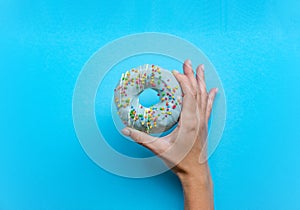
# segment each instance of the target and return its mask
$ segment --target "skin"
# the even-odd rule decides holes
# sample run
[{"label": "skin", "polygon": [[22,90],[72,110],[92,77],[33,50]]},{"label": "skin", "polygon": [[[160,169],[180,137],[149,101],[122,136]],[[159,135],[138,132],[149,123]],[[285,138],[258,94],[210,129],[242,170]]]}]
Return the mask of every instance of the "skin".
[{"label": "skin", "polygon": [[182,185],[184,193],[184,204],[185,210],[209,210],[214,209],[213,194],[213,185],[207,160],[206,153],[206,143],[208,132],[208,124],[215,96],[218,90],[217,88],[213,88],[207,93],[204,72],[204,65],[199,65],[196,69],[196,76],[190,60],[186,60],[183,65],[184,75],[174,70],[173,74],[178,81],[183,91],[183,97],[182,110],[177,127],[169,135],[159,138],[151,136],[143,132],[127,127],[122,130],[123,134],[130,137],[138,143],[149,149],[160,157],[172,170],[178,177]]}]

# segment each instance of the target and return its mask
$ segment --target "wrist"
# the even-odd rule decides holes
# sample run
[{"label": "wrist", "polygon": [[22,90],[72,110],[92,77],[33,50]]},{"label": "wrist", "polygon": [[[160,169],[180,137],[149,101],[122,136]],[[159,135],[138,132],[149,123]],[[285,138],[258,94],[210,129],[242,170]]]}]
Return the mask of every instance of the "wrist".
[{"label": "wrist", "polygon": [[193,170],[185,171],[187,172],[178,173],[177,175],[179,178],[184,188],[192,185],[194,186],[196,185],[209,186],[207,187],[212,186],[212,180],[209,168],[207,163],[205,163],[198,166],[199,167],[194,167]]},{"label": "wrist", "polygon": [[213,194],[213,184],[211,176],[209,170],[208,165],[198,168],[198,170],[194,171],[189,171],[189,173],[182,174],[178,175],[182,185],[184,196],[185,209],[191,210],[192,209],[205,209],[210,210],[214,209]]}]

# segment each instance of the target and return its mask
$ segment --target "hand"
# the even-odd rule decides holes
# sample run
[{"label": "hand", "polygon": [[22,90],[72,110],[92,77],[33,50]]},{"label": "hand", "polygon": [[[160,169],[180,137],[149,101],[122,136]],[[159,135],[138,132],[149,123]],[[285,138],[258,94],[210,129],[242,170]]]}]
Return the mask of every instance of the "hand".
[{"label": "hand", "polygon": [[188,209],[213,209],[212,188],[212,182],[207,162],[206,151],[206,143],[208,131],[208,122],[217,90],[217,88],[213,88],[207,94],[203,65],[199,65],[196,70],[196,78],[193,70],[192,65],[190,60],[186,60],[183,65],[184,75],[174,70],[173,73],[180,85],[183,92],[183,100],[182,109],[178,125],[169,135],[159,138],[151,136],[143,132],[127,127],[122,130],[123,134],[129,136],[138,143],[149,149],[163,159],[164,161],[173,171],[179,178],[183,186],[185,194],[185,207]]}]

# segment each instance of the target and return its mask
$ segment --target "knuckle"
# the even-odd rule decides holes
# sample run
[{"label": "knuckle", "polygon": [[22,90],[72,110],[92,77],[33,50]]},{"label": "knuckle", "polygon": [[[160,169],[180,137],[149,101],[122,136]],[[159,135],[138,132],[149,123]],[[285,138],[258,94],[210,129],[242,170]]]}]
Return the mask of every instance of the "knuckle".
[{"label": "knuckle", "polygon": [[194,97],[198,96],[197,95],[197,90],[194,89],[194,87],[191,91],[191,95]]},{"label": "knuckle", "polygon": [[138,134],[133,134],[132,137],[134,140],[140,144],[144,144],[141,142],[141,136]]},{"label": "knuckle", "polygon": [[201,90],[206,92],[206,86],[205,82],[201,82],[200,87]]},{"label": "knuckle", "polygon": [[156,153],[158,155],[159,155],[165,152],[167,149],[161,148],[156,148],[151,150]]},{"label": "knuckle", "polygon": [[192,87],[189,86],[187,89],[187,90],[185,94],[185,95],[189,95],[195,97],[197,96],[197,90],[196,90]]},{"label": "knuckle", "polygon": [[205,92],[203,92],[201,96],[202,97],[204,101],[208,101],[209,98],[207,93]]},{"label": "knuckle", "polygon": [[207,131],[208,127],[207,123],[201,123],[199,129],[200,134],[201,133],[205,133]]}]

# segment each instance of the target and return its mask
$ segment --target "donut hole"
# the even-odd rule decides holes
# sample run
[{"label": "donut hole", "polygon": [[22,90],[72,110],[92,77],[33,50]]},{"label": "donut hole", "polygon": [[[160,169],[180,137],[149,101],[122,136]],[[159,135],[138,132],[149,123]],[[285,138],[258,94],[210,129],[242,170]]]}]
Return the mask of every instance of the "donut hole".
[{"label": "donut hole", "polygon": [[157,91],[151,88],[149,88],[142,91],[142,92],[139,96],[139,101],[141,105],[145,107],[149,107],[154,105],[160,102],[160,97],[159,99],[158,93]]}]

